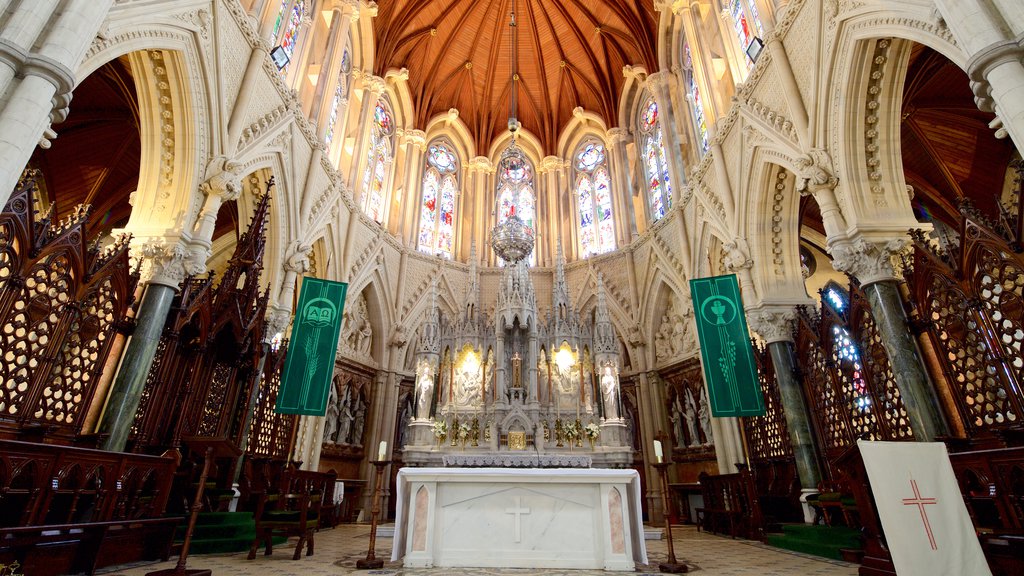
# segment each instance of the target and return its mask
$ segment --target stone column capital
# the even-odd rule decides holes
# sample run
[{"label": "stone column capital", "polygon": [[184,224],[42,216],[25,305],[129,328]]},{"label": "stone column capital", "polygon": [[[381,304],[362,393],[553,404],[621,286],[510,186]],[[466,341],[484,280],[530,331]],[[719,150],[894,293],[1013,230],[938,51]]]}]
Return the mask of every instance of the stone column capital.
[{"label": "stone column capital", "polygon": [[766,306],[748,312],[747,317],[750,328],[769,344],[776,342],[793,342],[797,317],[797,313],[793,306]]},{"label": "stone column capital", "polygon": [[649,74],[646,79],[647,86],[651,91],[660,97],[669,95],[669,90],[675,85],[675,75],[669,70],[659,70],[659,71]]},{"label": "stone column capital", "polygon": [[421,152],[426,150],[426,134],[423,130],[413,129],[408,129],[404,130],[400,130],[398,134],[404,143],[419,148]]},{"label": "stone column capital", "polygon": [[539,168],[539,172],[547,172],[560,170],[568,166],[568,163],[562,158],[555,156],[548,156],[541,160]]},{"label": "stone column capital", "polygon": [[266,324],[265,337],[269,343],[277,334],[283,334],[287,329],[292,317],[292,310],[288,307],[277,305],[268,310],[266,317]]},{"label": "stone column capital", "polygon": [[383,95],[386,90],[386,82],[384,78],[374,75],[371,73],[364,72],[360,74],[360,79],[365,90],[375,99]]},{"label": "stone column capital", "polygon": [[626,145],[633,141],[633,137],[631,132],[628,128],[616,127],[617,128],[612,128],[607,131],[607,136],[611,147],[615,148]]},{"label": "stone column capital", "polygon": [[469,161],[467,167],[472,171],[477,171],[486,173],[495,171],[495,167],[492,161],[487,156],[476,156]]},{"label": "stone column capital", "polygon": [[861,237],[854,240],[843,240],[833,243],[829,248],[829,252],[832,258],[832,264],[835,269],[853,276],[864,286],[879,282],[894,280],[898,279],[899,274],[892,258],[901,253],[908,245],[908,241],[904,238],[891,239],[885,242],[873,242]]},{"label": "stone column capital", "polygon": [[177,290],[187,275],[186,264],[189,258],[189,251],[177,239],[161,238],[144,239],[131,247],[132,257],[141,265],[140,280],[145,283],[163,285]]},{"label": "stone column capital", "polygon": [[736,273],[741,270],[746,270],[752,268],[753,264],[750,254],[749,246],[745,239],[737,237],[730,241],[724,243],[723,248],[725,252],[725,267],[727,271]]}]

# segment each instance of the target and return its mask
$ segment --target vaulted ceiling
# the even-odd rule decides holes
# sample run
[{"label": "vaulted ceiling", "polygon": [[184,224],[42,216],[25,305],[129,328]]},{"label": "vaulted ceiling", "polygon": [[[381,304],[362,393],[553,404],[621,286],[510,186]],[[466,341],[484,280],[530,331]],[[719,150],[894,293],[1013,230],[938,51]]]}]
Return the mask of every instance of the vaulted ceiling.
[{"label": "vaulted ceiling", "polygon": [[[640,65],[651,71],[657,69],[655,44],[657,19],[652,0],[515,0],[518,24],[519,118],[525,129],[538,136],[547,153],[554,153],[559,134],[571,117],[573,109],[579,106],[602,117],[609,127],[617,126],[617,106],[624,82],[623,66]],[[423,128],[432,116],[456,108],[471,131],[481,154],[507,129],[511,80],[509,15],[512,0],[393,0],[381,3],[375,23],[377,74],[393,68],[407,68],[416,112],[415,125]]]}]

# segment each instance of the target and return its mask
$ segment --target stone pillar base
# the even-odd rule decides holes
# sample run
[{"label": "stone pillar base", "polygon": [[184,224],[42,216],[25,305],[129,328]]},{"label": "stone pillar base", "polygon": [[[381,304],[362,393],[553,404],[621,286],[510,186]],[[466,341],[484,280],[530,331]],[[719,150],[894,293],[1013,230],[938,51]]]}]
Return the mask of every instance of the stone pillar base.
[{"label": "stone pillar base", "polygon": [[600,424],[601,435],[599,440],[602,446],[611,447],[620,447],[625,445],[626,437],[626,425],[624,419],[610,419],[606,420]]},{"label": "stone pillar base", "polygon": [[406,438],[411,438],[411,446],[430,446],[436,443],[436,439],[434,436],[433,422],[425,419],[414,419],[409,425],[409,433]]},{"label": "stone pillar base", "polygon": [[815,511],[807,501],[808,496],[819,493],[819,491],[815,489],[801,489],[801,493],[799,499],[803,513],[805,523],[810,525],[814,523],[816,514]]}]

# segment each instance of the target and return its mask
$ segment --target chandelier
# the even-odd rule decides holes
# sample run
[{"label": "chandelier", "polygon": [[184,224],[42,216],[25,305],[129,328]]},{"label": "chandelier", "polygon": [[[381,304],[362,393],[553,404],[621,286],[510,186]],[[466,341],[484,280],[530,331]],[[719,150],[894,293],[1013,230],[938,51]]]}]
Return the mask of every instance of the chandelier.
[{"label": "chandelier", "polygon": [[513,265],[528,257],[533,250],[535,241],[533,228],[521,218],[521,194],[529,179],[529,163],[523,151],[516,143],[516,133],[519,127],[516,100],[519,76],[517,72],[517,25],[515,7],[515,0],[511,2],[510,23],[511,92],[508,126],[511,137],[509,145],[502,155],[498,165],[499,190],[508,185],[511,204],[506,207],[502,206],[500,194],[497,199],[498,213],[498,222],[491,231],[491,246],[497,256],[508,265]]}]

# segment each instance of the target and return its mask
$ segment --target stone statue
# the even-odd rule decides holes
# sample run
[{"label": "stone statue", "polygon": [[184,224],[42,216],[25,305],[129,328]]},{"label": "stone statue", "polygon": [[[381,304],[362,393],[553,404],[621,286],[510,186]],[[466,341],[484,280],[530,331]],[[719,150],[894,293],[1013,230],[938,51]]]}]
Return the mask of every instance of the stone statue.
[{"label": "stone statue", "polygon": [[714,446],[714,439],[711,424],[711,417],[706,390],[703,386],[701,390],[699,412],[699,417],[701,430],[705,438],[704,444]]},{"label": "stone statue", "polygon": [[431,401],[431,379],[428,366],[424,362],[419,371],[416,387],[416,396],[415,417],[418,419],[425,419],[429,418],[430,405]]},{"label": "stone statue", "polygon": [[351,405],[349,392],[347,389],[341,405],[341,413],[339,421],[337,440],[336,444],[349,444],[349,438],[354,420],[354,416]]},{"label": "stone statue", "polygon": [[325,417],[325,425],[322,443],[329,443],[334,442],[334,437],[337,432],[339,412],[339,402],[334,384],[332,381],[330,394]]},{"label": "stone statue", "polygon": [[673,348],[671,339],[672,331],[672,325],[667,314],[662,317],[660,325],[655,337],[655,345],[656,361],[661,362],[672,357],[673,353]]},{"label": "stone statue", "polygon": [[700,445],[697,429],[697,412],[696,403],[691,389],[687,389],[686,396],[686,404],[685,411],[683,415],[685,420],[690,439],[689,444],[691,447]]},{"label": "stone statue", "polygon": [[673,402],[673,406],[670,417],[673,424],[674,442],[674,446],[681,448],[687,445],[683,427],[684,419],[683,415],[684,413],[678,394]]},{"label": "stone statue", "polygon": [[601,378],[601,389],[603,394],[604,410],[606,419],[619,419],[618,406],[617,382],[610,366],[605,366],[603,374]]},{"label": "stone statue", "polygon": [[369,321],[367,305],[364,297],[360,295],[349,309],[345,310],[343,328],[342,347],[348,352],[354,355],[365,357],[369,356],[372,343],[372,329]]},{"label": "stone statue", "polygon": [[355,446],[362,446],[362,442],[365,420],[366,408],[366,404],[360,400],[358,396],[353,399],[353,401],[356,405],[354,416],[354,421],[352,431],[352,437],[350,443]]},{"label": "stone statue", "polygon": [[413,407],[413,400],[414,394],[409,394],[404,398],[404,402],[401,402],[402,408],[399,417],[398,447],[404,447],[406,444],[407,433],[409,428],[410,421],[413,417],[414,408]]}]

